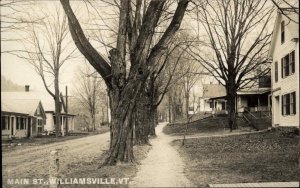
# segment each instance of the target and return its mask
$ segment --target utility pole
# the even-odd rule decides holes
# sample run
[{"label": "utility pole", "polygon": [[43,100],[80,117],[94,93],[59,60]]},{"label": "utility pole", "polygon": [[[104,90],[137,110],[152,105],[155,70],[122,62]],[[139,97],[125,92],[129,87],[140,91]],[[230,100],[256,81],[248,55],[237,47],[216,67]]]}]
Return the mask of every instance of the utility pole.
[{"label": "utility pole", "polygon": [[68,114],[68,89],[66,85],[66,135],[68,135],[68,129],[69,131],[68,124],[68,117],[69,119]]}]

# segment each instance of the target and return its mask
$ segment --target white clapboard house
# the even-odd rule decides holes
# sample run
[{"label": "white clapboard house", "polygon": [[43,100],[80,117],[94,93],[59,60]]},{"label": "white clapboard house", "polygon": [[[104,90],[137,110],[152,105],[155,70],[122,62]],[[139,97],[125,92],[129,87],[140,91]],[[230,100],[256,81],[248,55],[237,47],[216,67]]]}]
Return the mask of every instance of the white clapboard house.
[{"label": "white clapboard house", "polygon": [[299,126],[299,24],[298,15],[283,11],[288,15],[288,17],[284,15],[278,11],[277,17],[275,22],[273,34],[270,48],[269,53],[269,57],[272,61],[272,127],[281,126]]}]

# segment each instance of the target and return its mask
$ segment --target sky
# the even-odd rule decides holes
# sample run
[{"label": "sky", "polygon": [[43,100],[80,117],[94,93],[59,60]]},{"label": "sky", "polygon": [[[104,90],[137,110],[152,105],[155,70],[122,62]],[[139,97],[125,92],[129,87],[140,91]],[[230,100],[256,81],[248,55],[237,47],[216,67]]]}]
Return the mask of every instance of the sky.
[{"label": "sky", "polygon": [[[7,78],[20,85],[30,85],[31,90],[40,91],[45,91],[42,80],[27,61],[7,53],[1,53],[1,74]],[[106,24],[115,26],[116,22],[115,10],[113,7],[101,4],[97,4],[97,6],[87,8],[87,6],[80,1],[71,1],[72,8],[74,9],[76,15],[80,20],[85,32],[89,32],[91,36],[99,34],[99,30],[95,30],[95,23],[99,24],[105,27]],[[60,78],[60,87],[64,89],[67,84],[70,89],[71,96],[76,84],[76,72],[85,65],[84,59],[81,55],[81,58],[71,60],[67,62],[62,66]],[[30,5],[30,8],[26,7],[21,7],[21,11],[25,9],[27,13],[26,16],[34,16],[42,9],[47,12],[54,13],[56,4],[60,6],[59,0],[40,0],[34,5]],[[1,51],[19,49],[23,46],[17,42],[9,42],[3,41],[3,38],[12,39],[19,37],[25,37],[21,32],[10,31],[1,33]],[[91,41],[95,48],[102,54],[107,54],[107,49],[104,48],[101,43],[98,43]],[[199,25],[191,23],[193,22],[187,19],[188,21],[182,25],[189,28],[194,28],[194,33]],[[101,33],[104,41],[110,37],[109,33],[102,29]],[[5,9],[1,8],[1,14],[4,15],[11,12],[11,9]],[[76,48],[70,36],[67,37],[71,42],[71,48]],[[95,14],[87,13],[87,9],[91,10]],[[100,17],[103,21],[95,19]],[[95,12],[96,9],[101,11]],[[42,3],[42,6],[37,4]],[[5,2],[5,0],[0,2]],[[78,52],[79,56],[80,52]]]},{"label": "sky", "polygon": [[[14,55],[7,53],[1,53],[1,75],[5,76],[8,79],[19,85],[30,85],[30,90],[46,92],[42,81],[39,75],[35,71],[32,65],[31,65],[25,60]],[[65,87],[67,84],[71,95],[73,90],[75,90],[75,84],[77,80],[79,69],[82,69],[85,64],[85,60],[81,54],[81,53],[77,51],[79,58],[73,59],[66,62],[62,67],[60,73],[60,87],[63,92]],[[23,49],[21,42],[10,41],[8,42],[4,39],[12,39],[21,38],[25,36],[25,34],[19,31],[8,30],[7,32],[1,32],[1,52],[12,50]],[[87,7],[78,5],[78,1],[71,1],[71,4],[79,19],[83,20],[92,16],[85,13]],[[46,0],[38,2],[42,4],[43,10],[50,13],[54,13],[56,5],[60,6],[59,1],[45,1]],[[40,5],[30,5],[30,8],[23,6],[17,8],[23,11],[19,14],[25,14],[22,9],[26,9],[29,14],[24,16],[35,16],[41,7]],[[76,47],[69,34],[66,40],[71,43],[67,46],[70,48],[75,49]],[[12,9],[2,8],[1,6],[1,14],[4,15],[12,13]],[[96,45],[93,45],[102,53],[106,54],[106,50]],[[49,81],[50,88],[53,88],[53,84]],[[2,22],[2,27],[6,23]],[[106,8],[107,12],[109,9]],[[64,11],[61,9],[62,13]]]}]

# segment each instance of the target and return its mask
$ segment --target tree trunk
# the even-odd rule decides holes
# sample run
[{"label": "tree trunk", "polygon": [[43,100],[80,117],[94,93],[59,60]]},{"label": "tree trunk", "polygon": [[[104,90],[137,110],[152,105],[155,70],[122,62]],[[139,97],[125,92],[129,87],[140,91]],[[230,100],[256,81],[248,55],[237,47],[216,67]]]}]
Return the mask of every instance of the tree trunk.
[{"label": "tree trunk", "polygon": [[112,102],[110,103],[116,103],[115,105],[111,105],[111,115],[112,119],[111,124],[111,133],[110,146],[109,155],[104,164],[113,165],[119,162],[133,162],[134,158],[133,151],[133,133],[132,135],[133,129],[132,117],[133,111],[133,104],[128,104],[127,101],[130,100],[128,97],[120,99],[118,102],[116,96],[111,91],[110,97]]},{"label": "tree trunk", "polygon": [[149,113],[149,119],[150,117],[149,126],[150,124],[149,129],[150,127],[149,134],[151,136],[156,136],[155,128],[158,122],[157,119],[157,108],[153,107],[151,107]]},{"label": "tree trunk", "polygon": [[140,98],[138,101],[135,112],[136,113],[135,124],[135,133],[136,137],[135,139],[135,143],[139,145],[149,144],[149,138],[148,140],[149,130],[149,108],[147,103],[144,97],[140,97]]},{"label": "tree trunk", "polygon": [[173,118],[172,112],[173,112],[172,108],[173,110],[172,105],[171,95],[169,93],[168,100],[169,98],[168,104],[169,108],[168,106],[169,119],[169,123],[173,123],[172,116]]},{"label": "tree trunk", "polygon": [[[136,102],[137,96],[141,89],[141,87],[145,81],[145,79],[133,79],[137,76],[128,76],[132,78],[129,78],[127,83],[125,87],[120,89],[116,87],[111,88],[109,92],[111,112],[111,134],[109,155],[104,164],[105,165],[113,165],[119,162],[134,162],[133,147],[133,114],[136,107]],[[136,75],[133,72],[132,75]]]},{"label": "tree trunk", "polygon": [[186,107],[185,111],[185,115],[188,120],[189,114],[189,93],[190,92],[186,91],[187,93],[185,95],[185,109]]},{"label": "tree trunk", "polygon": [[91,114],[92,126],[93,132],[97,131],[96,130],[96,125],[95,114],[93,113]]},{"label": "tree trunk", "polygon": [[56,137],[58,137],[59,136],[61,131],[60,127],[61,125],[60,121],[60,117],[61,107],[59,97],[59,81],[58,74],[55,74],[54,86],[55,94],[54,103],[55,101],[55,113],[56,123],[55,127]]},{"label": "tree trunk", "polygon": [[236,119],[236,108],[235,110],[236,104],[236,92],[234,88],[235,87],[231,85],[233,84],[229,84],[227,88],[227,102],[229,113],[228,122],[229,128],[230,126],[230,131],[237,128]]},{"label": "tree trunk", "polygon": [[149,137],[148,139],[149,131],[149,107],[149,96],[147,96],[147,93],[145,89],[143,89],[139,95],[139,98],[136,100],[138,101],[136,105],[135,111],[136,115],[135,122],[135,133],[136,137],[135,139],[135,143],[139,145],[149,144]]}]

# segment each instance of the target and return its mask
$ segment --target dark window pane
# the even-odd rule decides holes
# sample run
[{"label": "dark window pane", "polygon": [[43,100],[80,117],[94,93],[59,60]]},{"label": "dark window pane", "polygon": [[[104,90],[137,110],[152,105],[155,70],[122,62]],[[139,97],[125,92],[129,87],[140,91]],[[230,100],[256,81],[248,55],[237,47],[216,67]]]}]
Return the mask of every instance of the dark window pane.
[{"label": "dark window pane", "polygon": [[278,80],[278,62],[276,60],[275,65],[275,82],[279,81]]},{"label": "dark window pane", "polygon": [[292,106],[293,112],[293,114],[296,114],[296,102],[297,104],[296,99],[296,92],[293,92],[291,95],[293,102]]},{"label": "dark window pane", "polygon": [[287,94],[286,97],[286,114],[289,115],[290,115],[290,94]]},{"label": "dark window pane", "polygon": [[281,23],[281,43],[284,43],[285,41],[285,23],[283,20]]},{"label": "dark window pane", "polygon": [[286,55],[284,58],[284,66],[285,72],[284,70],[285,76],[287,76],[289,75],[289,55]]},{"label": "dark window pane", "polygon": [[292,53],[291,51],[290,58],[290,69],[291,73],[294,73],[295,71],[295,51],[293,51]]}]

